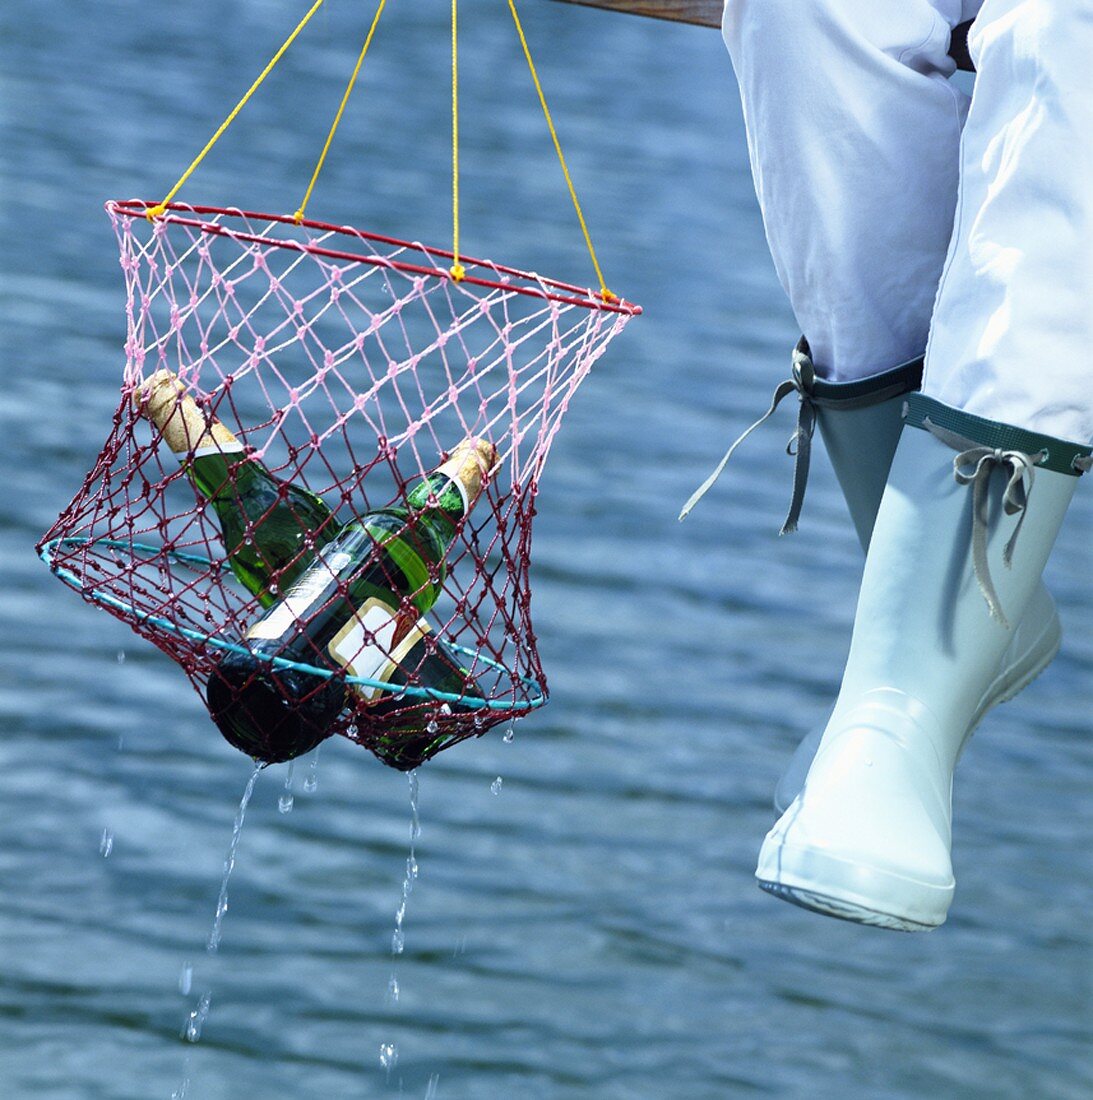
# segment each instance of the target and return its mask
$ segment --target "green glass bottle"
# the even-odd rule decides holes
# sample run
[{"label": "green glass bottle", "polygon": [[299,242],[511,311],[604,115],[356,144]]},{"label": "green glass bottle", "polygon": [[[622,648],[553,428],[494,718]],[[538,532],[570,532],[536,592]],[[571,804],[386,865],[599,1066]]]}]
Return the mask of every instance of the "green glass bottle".
[{"label": "green glass bottle", "polygon": [[135,399],[141,412],[159,429],[165,442],[179,459],[198,492],[209,502],[219,522],[230,568],[239,581],[266,607],[271,606],[310,564],[315,551],[337,535],[340,526],[322,498],[290,482],[280,480],[246,452],[243,445],[226,426],[199,407],[175,373],[165,369],[154,373],[137,392]]},{"label": "green glass bottle", "polygon": [[425,639],[430,630],[428,623],[422,618],[404,641],[391,655],[391,661],[376,678],[396,686],[414,683],[463,698],[456,700],[434,701],[417,697],[398,698],[396,693],[379,690],[360,689],[372,702],[368,715],[372,729],[380,733],[368,746],[375,756],[388,766],[404,771],[413,770],[447,743],[451,736],[437,727],[434,717],[477,709],[476,705],[462,701],[468,698],[481,698],[481,691],[457,650],[439,637],[433,637],[432,648]]},{"label": "green glass bottle", "polygon": [[272,667],[268,658],[279,657],[299,664],[379,680],[395,651],[437,599],[446,574],[445,558],[459,523],[479,497],[484,477],[496,462],[496,449],[484,440],[467,439],[457,446],[449,459],[410,491],[405,505],[378,510],[346,525],[322,550],[279,602],[251,627],[244,642],[251,654],[230,653],[221,659],[206,688],[210,712],[227,740],[249,754],[266,761],[286,760],[307,751],[326,736],[346,703],[346,685],[341,677],[324,678],[302,670]]}]

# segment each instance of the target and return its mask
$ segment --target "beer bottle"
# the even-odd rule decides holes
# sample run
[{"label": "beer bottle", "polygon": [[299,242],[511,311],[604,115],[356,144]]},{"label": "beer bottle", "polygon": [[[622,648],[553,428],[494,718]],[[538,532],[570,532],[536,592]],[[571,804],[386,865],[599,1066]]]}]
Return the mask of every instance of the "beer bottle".
[{"label": "beer bottle", "polygon": [[314,552],[337,534],[339,525],[323,499],[295,484],[274,477],[261,462],[247,454],[243,445],[225,425],[200,408],[174,373],[163,368],[151,376],[134,396],[139,409],[160,431],[165,442],[182,463],[197,491],[209,502],[219,522],[231,571],[265,608],[277,603],[279,591],[287,589],[311,562]]},{"label": "beer bottle", "polygon": [[[223,657],[208,683],[207,698],[214,721],[232,744],[260,760],[288,760],[310,749],[327,735],[346,702],[346,687],[340,671],[366,679],[379,679],[396,649],[438,598],[446,572],[445,558],[459,524],[477,500],[486,474],[496,462],[496,449],[486,441],[467,438],[456,447],[450,458],[411,490],[404,505],[380,509],[346,525],[316,556],[280,601],[248,630],[245,641],[248,653],[230,652]],[[297,665],[331,671],[326,678]]]},{"label": "beer bottle", "polygon": [[[400,699],[396,693],[378,690],[370,697],[374,700],[368,717],[382,727],[382,733],[369,747],[375,756],[388,766],[404,771],[412,770],[421,764],[431,749],[442,747],[450,736],[436,727],[433,716],[477,709],[475,705],[463,701],[431,700],[415,696]],[[391,664],[377,677],[396,686],[419,680],[422,686],[465,698],[481,698],[481,691],[457,650],[440,638],[434,638],[435,649],[431,653],[422,635],[429,631],[428,623],[421,619],[411,634],[393,654]],[[400,711],[385,719],[387,713]]]}]

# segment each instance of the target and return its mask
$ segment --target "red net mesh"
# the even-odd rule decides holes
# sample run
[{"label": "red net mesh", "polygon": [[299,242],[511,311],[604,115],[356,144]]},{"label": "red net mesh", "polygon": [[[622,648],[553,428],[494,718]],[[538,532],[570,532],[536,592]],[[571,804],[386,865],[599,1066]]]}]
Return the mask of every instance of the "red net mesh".
[{"label": "red net mesh", "polygon": [[[400,769],[543,704],[547,693],[530,616],[529,557],[537,485],[552,441],[576,387],[637,307],[490,263],[463,259],[468,278],[456,283],[448,276],[449,254],[348,229],[266,215],[176,205],[152,223],[144,217],[145,203],[109,203],[126,280],[128,329],[123,387],[109,438],[78,494],[43,539],[39,550],[61,578],[178,661],[231,741],[265,759],[285,759],[310,746],[278,736],[306,713],[311,744],[331,733],[344,734]],[[435,536],[439,489],[419,487],[467,439],[478,444],[467,489],[470,509]],[[163,425],[152,414],[154,392],[192,402],[201,417],[176,455],[181,405]],[[366,558],[372,590],[389,588],[393,617],[363,612],[352,569]],[[323,614],[348,635],[336,660],[323,635],[301,644]],[[335,549],[364,527],[358,559],[342,573]],[[296,648],[282,651],[268,637],[270,620],[290,625]],[[228,474],[215,486],[194,473],[210,452]],[[227,729],[236,720],[271,735],[258,746]],[[267,494],[256,507],[238,473],[245,467]],[[295,550],[270,542],[288,526]],[[375,532],[379,512],[398,547]],[[243,716],[224,716],[243,697]],[[224,672],[242,661],[246,676]]]}]

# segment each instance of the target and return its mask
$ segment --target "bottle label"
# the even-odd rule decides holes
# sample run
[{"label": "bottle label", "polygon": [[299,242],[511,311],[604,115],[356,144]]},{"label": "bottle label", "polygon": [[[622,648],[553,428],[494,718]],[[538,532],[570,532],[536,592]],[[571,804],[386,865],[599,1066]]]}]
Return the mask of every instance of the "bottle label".
[{"label": "bottle label", "polygon": [[[378,675],[395,657],[394,650],[399,619],[398,612],[388,604],[377,598],[369,598],[329,643],[328,654],[351,675],[369,679],[380,679]],[[358,684],[358,689],[370,699],[377,691]]]},{"label": "bottle label", "polygon": [[[431,628],[423,617],[412,627],[390,653],[389,658],[376,675],[371,678],[388,684],[394,675],[401,668],[403,660]],[[355,688],[367,701],[374,701],[380,694],[390,698],[392,693],[386,692],[381,688],[374,688],[356,684]]]},{"label": "bottle label", "polygon": [[337,577],[353,561],[352,556],[343,552],[336,552],[329,559],[313,564],[288,591],[285,596],[248,630],[246,638],[260,640],[278,640],[298,625],[306,625],[309,610]]},{"label": "bottle label", "polygon": [[236,439],[234,442],[225,442],[197,448],[192,453],[182,452],[176,454],[180,462],[195,460],[212,455],[229,455],[241,453],[245,450],[244,445]]},{"label": "bottle label", "polygon": [[442,490],[433,492],[437,499],[441,500],[452,488],[456,489],[462,502],[461,515],[466,515],[470,510],[471,505],[466,485],[451,470],[442,465],[436,472],[445,475],[449,480]]}]

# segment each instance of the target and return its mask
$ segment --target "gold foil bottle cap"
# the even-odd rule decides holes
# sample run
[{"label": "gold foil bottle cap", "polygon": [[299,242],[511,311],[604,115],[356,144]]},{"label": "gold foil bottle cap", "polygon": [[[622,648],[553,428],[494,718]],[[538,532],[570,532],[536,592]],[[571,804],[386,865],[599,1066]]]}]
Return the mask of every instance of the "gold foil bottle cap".
[{"label": "gold foil bottle cap", "polygon": [[485,475],[491,471],[497,462],[497,448],[487,440],[470,437],[458,443],[447,461],[440,466],[437,471],[450,477],[462,487],[469,503],[474,501],[480,492]]},{"label": "gold foil bottle cap", "polygon": [[134,401],[139,411],[158,428],[171,451],[179,456],[209,448],[229,452],[241,450],[241,445],[233,433],[216,419],[208,416],[186,391],[186,387],[172,370],[161,369],[149,377],[135,392]]}]

